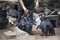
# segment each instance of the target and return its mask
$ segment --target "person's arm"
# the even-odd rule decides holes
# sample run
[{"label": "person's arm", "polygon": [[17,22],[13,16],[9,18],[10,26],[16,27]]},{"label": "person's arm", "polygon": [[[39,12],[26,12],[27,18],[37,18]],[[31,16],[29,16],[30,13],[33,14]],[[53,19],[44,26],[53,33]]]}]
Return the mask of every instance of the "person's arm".
[{"label": "person's arm", "polygon": [[23,0],[18,0],[20,1],[20,5],[21,5],[25,13],[29,12],[28,11],[25,6],[23,2]]},{"label": "person's arm", "polygon": [[24,4],[22,0],[20,0],[20,5],[21,5],[24,10],[25,8]]},{"label": "person's arm", "polygon": [[39,4],[39,0],[36,0],[36,4]]}]

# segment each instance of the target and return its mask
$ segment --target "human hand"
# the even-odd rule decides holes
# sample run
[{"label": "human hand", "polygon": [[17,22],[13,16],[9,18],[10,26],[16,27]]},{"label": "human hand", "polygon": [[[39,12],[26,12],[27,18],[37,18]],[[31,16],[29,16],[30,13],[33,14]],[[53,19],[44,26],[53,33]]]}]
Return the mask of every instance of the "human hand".
[{"label": "human hand", "polygon": [[28,9],[26,8],[24,8],[24,12],[27,14],[28,13]]},{"label": "human hand", "polygon": [[39,4],[37,3],[36,3],[34,9],[35,7],[35,9],[37,12],[39,8]]}]

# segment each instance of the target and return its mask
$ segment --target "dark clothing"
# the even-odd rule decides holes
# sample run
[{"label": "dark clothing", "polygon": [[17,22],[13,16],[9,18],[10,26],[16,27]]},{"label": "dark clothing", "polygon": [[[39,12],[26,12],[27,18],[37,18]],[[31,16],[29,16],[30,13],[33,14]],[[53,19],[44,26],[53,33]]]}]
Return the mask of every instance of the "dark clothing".
[{"label": "dark clothing", "polygon": [[[30,5],[25,7],[28,9],[33,11],[34,7],[34,3],[33,3]],[[18,7],[18,11],[23,11],[22,7],[21,6],[19,2]]]},{"label": "dark clothing", "polygon": [[22,15],[19,19],[18,24],[18,28],[20,28],[20,29],[25,31],[29,33],[31,32],[33,23],[33,12],[29,10],[27,16],[26,14],[22,14]]},{"label": "dark clothing", "polygon": [[[34,2],[34,0],[22,0],[24,4],[25,7],[27,7],[31,6]],[[21,2],[19,2],[19,3],[20,3]],[[18,0],[18,1],[19,1],[19,0]]]},{"label": "dark clothing", "polygon": [[[32,29],[32,25],[33,25],[33,9],[34,9],[34,1],[33,0],[23,0],[25,7],[28,9],[28,15],[27,15],[28,17],[25,17],[26,16],[26,14],[24,13],[24,11],[21,6],[20,3],[18,4],[18,11],[20,12],[18,13],[18,28],[20,28],[22,30],[26,31],[27,32],[30,33]],[[33,1],[32,3],[31,1]],[[31,3],[30,2],[31,2]]]},{"label": "dark clothing", "polygon": [[32,4],[33,2],[34,4],[34,0],[23,0],[25,6],[28,6]]},{"label": "dark clothing", "polygon": [[[20,4],[20,3],[18,4],[18,11],[20,12],[18,13],[18,21],[20,21],[22,14],[24,14],[24,10],[22,8]],[[25,3],[28,4],[29,6],[26,7],[29,10],[33,11],[34,8],[34,2],[31,3],[31,5],[28,4],[28,3]],[[33,15],[33,13],[30,14]],[[31,2],[32,0],[30,2]],[[19,1],[19,0],[18,0]],[[24,1],[24,0],[23,1]],[[26,0],[25,0],[26,1]]]},{"label": "dark clothing", "polygon": [[[18,12],[19,10],[18,17],[18,21],[20,21],[21,17],[24,13],[24,11],[21,6],[22,5],[18,4]],[[33,11],[34,7],[34,3],[32,3],[28,8],[27,6],[28,10],[29,10]],[[30,14],[33,15],[33,13]]]}]

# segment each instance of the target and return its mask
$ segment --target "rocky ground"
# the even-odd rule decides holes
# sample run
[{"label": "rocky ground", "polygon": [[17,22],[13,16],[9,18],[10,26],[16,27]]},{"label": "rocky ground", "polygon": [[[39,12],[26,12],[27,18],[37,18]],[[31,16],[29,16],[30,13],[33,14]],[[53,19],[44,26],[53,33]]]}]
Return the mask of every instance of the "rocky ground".
[{"label": "rocky ground", "polygon": [[[40,36],[40,31],[38,31],[34,29],[33,28],[33,33],[35,33],[35,35],[29,35],[23,36],[25,35],[21,36],[16,36],[16,39],[13,40],[60,40],[60,27],[56,27],[58,28],[55,28],[55,31],[56,35],[54,36]],[[12,30],[10,29],[12,28],[8,28],[4,29],[0,29],[0,40],[4,40],[5,39],[4,36],[4,32]],[[14,27],[13,26],[13,28],[14,28]],[[12,39],[11,38],[11,40],[12,40]]]}]

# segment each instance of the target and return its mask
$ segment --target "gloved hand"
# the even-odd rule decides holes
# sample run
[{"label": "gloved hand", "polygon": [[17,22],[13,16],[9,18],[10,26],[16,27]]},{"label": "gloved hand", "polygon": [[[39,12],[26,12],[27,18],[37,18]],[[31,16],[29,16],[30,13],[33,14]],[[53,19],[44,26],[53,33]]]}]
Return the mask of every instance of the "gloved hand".
[{"label": "gloved hand", "polygon": [[39,8],[39,4],[37,3],[36,3],[34,9],[35,7],[35,9],[37,12]]},{"label": "gloved hand", "polygon": [[27,14],[28,13],[28,9],[26,8],[24,8],[24,12]]}]

